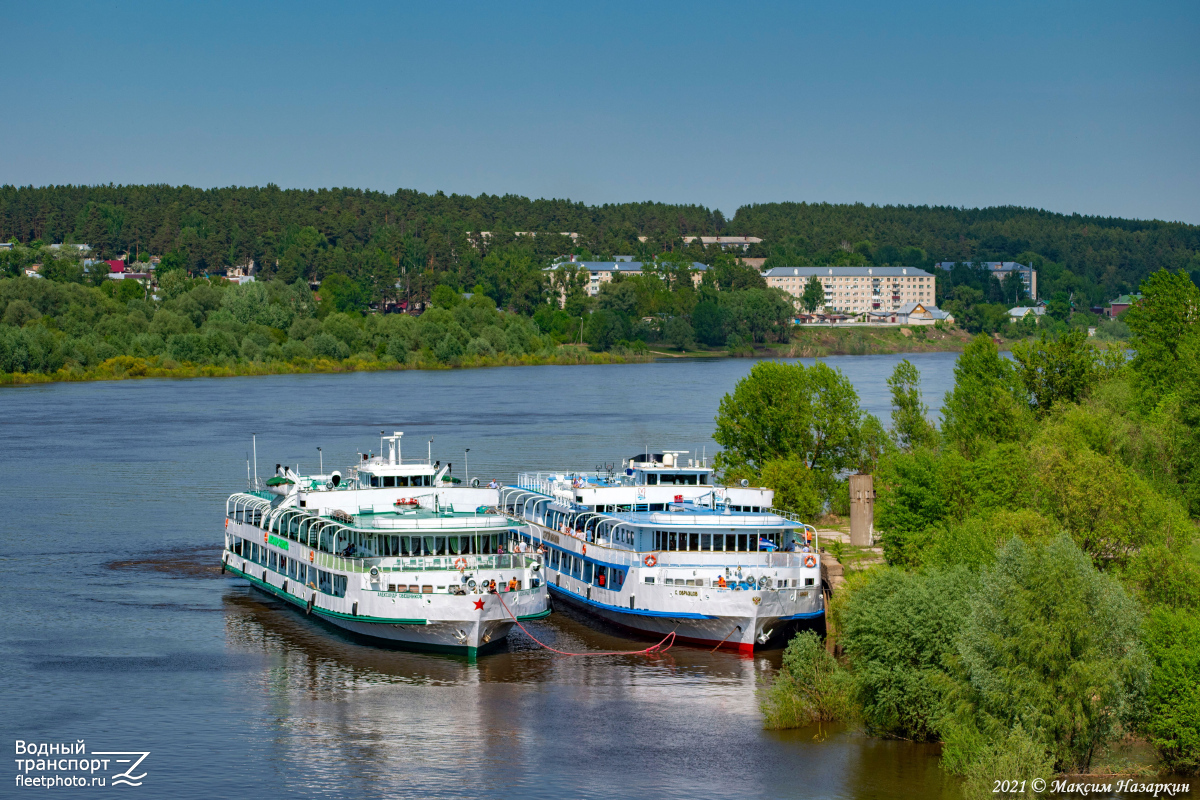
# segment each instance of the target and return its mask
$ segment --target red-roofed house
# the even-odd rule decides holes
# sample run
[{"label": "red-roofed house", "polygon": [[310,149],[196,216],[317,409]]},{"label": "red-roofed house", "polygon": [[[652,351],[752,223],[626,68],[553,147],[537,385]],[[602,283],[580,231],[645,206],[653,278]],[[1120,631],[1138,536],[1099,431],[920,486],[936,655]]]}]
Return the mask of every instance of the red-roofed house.
[{"label": "red-roofed house", "polygon": [[111,273],[124,273],[126,270],[126,262],[122,260],[108,260],[107,263]]}]

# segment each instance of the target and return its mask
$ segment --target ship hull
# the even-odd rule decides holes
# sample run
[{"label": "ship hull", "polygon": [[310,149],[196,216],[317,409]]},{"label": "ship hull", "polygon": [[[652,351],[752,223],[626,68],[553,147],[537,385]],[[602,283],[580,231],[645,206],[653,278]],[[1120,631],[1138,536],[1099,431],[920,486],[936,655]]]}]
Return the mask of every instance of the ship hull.
[{"label": "ship hull", "polygon": [[[319,620],[379,646],[422,652],[438,652],[474,657],[502,648],[517,618],[523,621],[545,618],[550,612],[543,595],[537,590],[505,593],[503,605],[496,594],[439,597],[438,617],[433,618],[428,607],[421,608],[416,600],[403,605],[414,617],[370,617],[322,607],[314,601],[311,605],[304,597],[314,593],[301,586],[302,596],[289,591],[288,581],[255,565],[246,565],[261,573],[255,576],[247,569],[239,569],[227,560],[223,566],[226,571],[249,582],[253,587],[275,598],[283,600]],[[445,614],[446,606],[452,604],[456,611],[461,606],[462,614]],[[424,618],[414,618],[417,613],[425,614]],[[483,609],[474,608],[481,601]]]},{"label": "ship hull", "polygon": [[824,633],[824,610],[793,614],[761,614],[750,612],[739,614],[693,614],[664,611],[650,611],[628,610],[593,600],[551,583],[549,590],[555,602],[570,606],[640,637],[660,639],[674,633],[676,641],[686,645],[727,650],[748,654],[756,650],[782,646],[796,630],[809,629]]}]

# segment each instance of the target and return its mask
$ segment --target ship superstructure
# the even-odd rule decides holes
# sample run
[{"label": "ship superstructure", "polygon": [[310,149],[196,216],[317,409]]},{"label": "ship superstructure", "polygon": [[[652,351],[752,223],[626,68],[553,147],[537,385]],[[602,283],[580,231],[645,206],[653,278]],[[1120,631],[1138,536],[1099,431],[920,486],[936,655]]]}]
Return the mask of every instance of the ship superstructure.
[{"label": "ship superstructure", "polygon": [[685,451],[641,454],[625,461],[620,469],[591,472],[533,472],[520,474],[517,483],[499,491],[502,510],[528,524],[519,534],[532,545],[547,548],[545,575],[552,596],[626,628],[649,636],[674,632],[682,641],[749,652],[758,647],[781,644],[798,627],[823,625],[824,607],[816,531],[790,513],[772,508],[773,491],[761,487],[715,485],[713,470],[701,459],[684,459]]},{"label": "ship superstructure", "polygon": [[406,462],[401,458],[400,431],[381,439],[382,456],[365,453],[345,477],[339,472],[306,476],[279,464],[273,476],[227,498],[223,568],[249,580],[255,586],[341,628],[398,646],[462,653],[470,657],[501,644],[516,619],[535,619],[549,614],[547,591],[538,558],[532,553],[513,552],[521,523],[498,510],[498,490],[456,485],[447,479],[449,468],[427,459]]}]

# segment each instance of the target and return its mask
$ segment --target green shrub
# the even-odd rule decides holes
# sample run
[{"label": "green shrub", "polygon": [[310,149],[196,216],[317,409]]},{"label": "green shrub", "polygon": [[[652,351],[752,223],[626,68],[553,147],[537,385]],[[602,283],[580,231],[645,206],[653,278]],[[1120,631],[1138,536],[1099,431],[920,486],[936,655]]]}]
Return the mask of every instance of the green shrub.
[{"label": "green shrub", "polygon": [[489,340],[482,337],[477,337],[469,342],[466,349],[467,355],[477,357],[491,357],[495,355],[495,350]]},{"label": "green shrub", "polygon": [[403,337],[398,335],[394,335],[388,339],[385,350],[386,354],[392,357],[402,364],[407,360],[409,349],[408,341]]},{"label": "green shrub", "polygon": [[1156,608],[1149,615],[1146,626],[1145,641],[1152,667],[1148,696],[1145,730],[1167,767],[1181,772],[1200,773],[1200,617],[1191,611]]},{"label": "green shrub", "polygon": [[1056,769],[1086,771],[1097,754],[1139,713],[1148,674],[1148,663],[1139,640],[1140,617],[1136,604],[1113,578],[1100,573],[1066,535],[1060,535],[1044,545],[1031,545],[1014,536],[997,554],[995,563],[983,572],[978,591],[974,593],[957,643],[960,685],[956,692],[960,725],[973,726],[995,742],[1018,725],[1050,749]]},{"label": "green shrub", "polygon": [[1049,540],[1056,531],[1055,525],[1033,510],[1022,510],[992,512],[982,516],[971,516],[964,520],[930,528],[926,532],[920,554],[921,563],[928,567],[945,568],[963,564],[975,573],[994,562],[997,549],[1014,536],[1033,542]]},{"label": "green shrub", "polygon": [[969,606],[968,598],[978,580],[963,567],[912,574],[891,567],[873,571],[861,586],[854,588],[838,615],[841,637],[855,674],[855,694],[868,729],[878,734],[916,740],[937,739],[942,698],[951,684],[946,674],[961,622]]},{"label": "green shrub", "polygon": [[434,350],[434,354],[438,361],[448,364],[454,363],[461,358],[464,352],[464,348],[456,336],[448,332]]},{"label": "green shrub", "polygon": [[825,649],[819,637],[811,631],[804,631],[790,641],[784,653],[781,669],[768,689],[764,692],[761,705],[768,729],[781,729],[801,727],[817,722],[846,721],[854,714],[851,696],[852,678]]},{"label": "green shrub", "polygon": [[767,462],[762,469],[760,480],[762,484],[775,492],[773,503],[775,507],[793,511],[805,518],[815,517],[821,510],[823,503],[812,473],[803,459],[792,457],[777,459]]},{"label": "green shrub", "polygon": [[999,796],[1036,798],[1042,796],[1032,787],[1033,780],[1039,778],[1048,783],[1054,774],[1053,759],[1044,744],[1028,734],[1019,724],[1003,738],[985,744],[976,751],[975,757],[962,771],[964,778],[963,791],[966,800],[989,800],[998,796],[994,791],[997,780],[1024,783],[1025,791],[1021,793],[1004,793]]},{"label": "green shrub", "polygon": [[342,340],[327,332],[323,332],[314,336],[306,342],[313,355],[334,360],[344,360],[350,356],[350,347]]}]

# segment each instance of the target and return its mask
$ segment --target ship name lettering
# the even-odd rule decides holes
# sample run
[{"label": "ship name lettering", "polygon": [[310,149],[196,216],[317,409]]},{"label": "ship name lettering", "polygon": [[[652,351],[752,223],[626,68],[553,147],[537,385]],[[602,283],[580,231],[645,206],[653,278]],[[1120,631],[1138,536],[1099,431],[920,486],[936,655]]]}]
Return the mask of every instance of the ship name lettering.
[{"label": "ship name lettering", "polygon": [[698,596],[698,592],[693,590],[676,590],[676,594],[679,595],[694,596],[692,597]]}]

